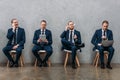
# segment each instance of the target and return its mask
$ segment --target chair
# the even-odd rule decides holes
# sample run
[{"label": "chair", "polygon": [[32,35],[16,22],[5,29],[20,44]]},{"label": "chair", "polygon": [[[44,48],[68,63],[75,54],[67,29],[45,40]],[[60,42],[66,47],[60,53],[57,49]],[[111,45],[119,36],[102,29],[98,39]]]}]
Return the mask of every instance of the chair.
[{"label": "chair", "polygon": [[[64,52],[66,52],[66,55],[64,63],[64,67],[65,69],[68,59],[68,58],[72,51],[70,50],[68,50],[64,49]],[[77,54],[76,57],[76,62],[78,67],[80,67],[80,65],[79,60]],[[78,51],[79,51],[79,50],[78,49]]]},{"label": "chair", "polygon": [[[12,50],[11,49],[10,54],[12,57],[14,59],[16,55],[16,50]],[[23,67],[24,63],[23,56],[21,53],[20,60],[20,66]],[[9,59],[7,62],[7,67],[9,67]]]},{"label": "chair", "polygon": [[[100,55],[99,50],[96,50],[96,54],[94,59],[93,64],[95,67],[99,67],[98,66]],[[104,58],[107,59],[108,59],[108,51],[104,51]]]},{"label": "chair", "polygon": [[[44,50],[39,50],[38,53],[40,55],[44,55],[45,57],[46,51]],[[49,58],[47,62],[49,67],[51,66],[51,62]],[[37,61],[38,63],[37,57],[34,64],[35,68],[37,65]]]}]

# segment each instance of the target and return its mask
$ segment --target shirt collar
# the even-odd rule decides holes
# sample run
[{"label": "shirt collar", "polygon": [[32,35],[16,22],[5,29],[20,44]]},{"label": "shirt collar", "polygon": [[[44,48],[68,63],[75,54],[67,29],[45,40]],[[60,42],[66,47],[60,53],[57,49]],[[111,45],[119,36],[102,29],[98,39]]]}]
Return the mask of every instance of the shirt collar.
[{"label": "shirt collar", "polygon": [[102,32],[104,31],[108,31],[107,30],[103,30],[102,28]]},{"label": "shirt collar", "polygon": [[[45,32],[47,30],[45,29],[44,29]],[[42,28],[41,31],[43,31],[43,30]]]},{"label": "shirt collar", "polygon": [[69,31],[73,31],[74,33],[74,28],[73,30],[69,30]]},{"label": "shirt collar", "polygon": [[18,27],[15,29],[18,30]]}]

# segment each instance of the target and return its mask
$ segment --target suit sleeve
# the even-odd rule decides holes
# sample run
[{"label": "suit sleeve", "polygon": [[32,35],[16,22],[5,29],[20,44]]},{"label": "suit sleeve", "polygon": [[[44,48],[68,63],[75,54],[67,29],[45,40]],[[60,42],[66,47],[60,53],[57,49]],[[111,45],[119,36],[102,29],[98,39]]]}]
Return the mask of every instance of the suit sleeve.
[{"label": "suit sleeve", "polygon": [[7,37],[10,41],[13,37],[15,33],[10,29],[8,29],[7,36]]},{"label": "suit sleeve", "polygon": [[66,32],[65,30],[60,36],[62,39],[65,38]]},{"label": "suit sleeve", "polygon": [[48,43],[48,45],[51,45],[52,43],[52,34],[50,30],[49,34]]},{"label": "suit sleeve", "polygon": [[22,39],[19,43],[19,46],[25,45],[23,44],[26,42],[26,38],[24,29],[23,28],[22,35]]},{"label": "suit sleeve", "polygon": [[109,40],[113,40],[113,32],[111,31],[110,33]]},{"label": "suit sleeve", "polygon": [[37,31],[35,31],[34,34],[33,40],[33,44],[39,45],[40,43],[37,42],[38,38],[37,37]]},{"label": "suit sleeve", "polygon": [[99,44],[96,42],[97,38],[97,30],[96,30],[92,38],[91,43],[96,46]]},{"label": "suit sleeve", "polygon": [[81,38],[80,32],[78,32],[77,38],[76,42],[79,44],[81,44],[82,43]]}]

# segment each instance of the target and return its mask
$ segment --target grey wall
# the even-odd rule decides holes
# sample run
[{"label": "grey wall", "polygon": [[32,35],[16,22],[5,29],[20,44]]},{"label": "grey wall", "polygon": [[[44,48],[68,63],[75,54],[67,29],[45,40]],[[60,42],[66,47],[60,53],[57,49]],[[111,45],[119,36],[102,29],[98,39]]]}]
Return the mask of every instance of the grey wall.
[{"label": "grey wall", "polygon": [[92,50],[93,46],[90,42],[93,34],[96,29],[101,28],[101,22],[105,19],[109,20],[110,24],[110,26],[109,28],[113,30],[115,43],[114,42],[115,54],[112,61],[114,63],[120,63],[120,53],[119,55],[120,49],[120,40],[119,30],[120,24],[120,15],[119,17],[120,11],[120,0],[0,0],[0,62],[6,62],[7,58],[5,56],[2,51],[2,49],[6,44],[7,43],[6,34],[9,27],[10,29],[10,21],[12,18],[16,18],[19,20],[20,26],[24,28],[26,32],[26,41],[25,48],[23,52],[23,54],[25,58],[25,62],[30,63],[28,62],[33,62],[35,58],[32,53],[31,50],[33,46],[32,41],[33,35],[35,30],[39,28],[39,22],[43,19],[47,20],[48,24],[47,28],[51,30],[53,35],[53,45],[54,52],[52,56],[51,57],[52,62],[55,63],[59,63],[63,62],[63,54],[65,54],[60,51],[61,46],[60,37],[59,37],[62,32],[65,28],[66,23],[70,20],[74,21],[76,25],[75,28],[81,32],[82,41],[85,42],[86,46],[83,50],[82,48],[82,53],[79,54],[81,64],[82,63],[91,63],[95,54]]}]

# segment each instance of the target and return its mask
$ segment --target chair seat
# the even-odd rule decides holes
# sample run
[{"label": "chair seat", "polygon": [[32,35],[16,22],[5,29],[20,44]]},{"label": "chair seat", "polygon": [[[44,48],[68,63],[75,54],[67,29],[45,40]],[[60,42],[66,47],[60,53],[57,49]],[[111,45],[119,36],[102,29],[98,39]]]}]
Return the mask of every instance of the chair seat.
[{"label": "chair seat", "polygon": [[[70,50],[64,49],[63,51],[65,52],[72,53],[72,51]],[[79,52],[81,50],[79,49],[76,51]]]},{"label": "chair seat", "polygon": [[73,51],[65,49],[63,51],[71,53]]},{"label": "chair seat", "polygon": [[10,53],[16,53],[16,50],[11,50]]},{"label": "chair seat", "polygon": [[[95,52],[99,52],[98,48],[97,50],[96,48]],[[104,53],[108,53],[108,51],[104,51]]]},{"label": "chair seat", "polygon": [[43,50],[39,50],[38,52],[41,53],[45,53],[47,51]]}]

